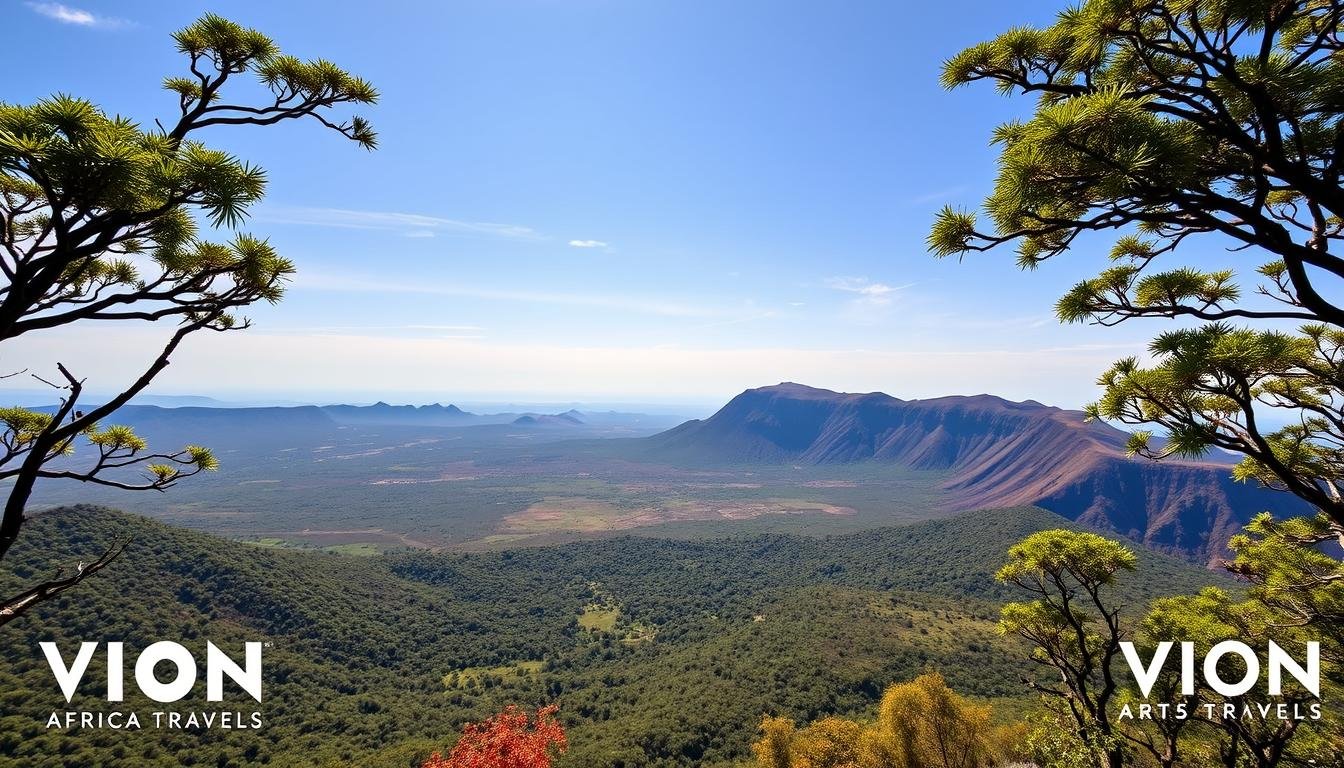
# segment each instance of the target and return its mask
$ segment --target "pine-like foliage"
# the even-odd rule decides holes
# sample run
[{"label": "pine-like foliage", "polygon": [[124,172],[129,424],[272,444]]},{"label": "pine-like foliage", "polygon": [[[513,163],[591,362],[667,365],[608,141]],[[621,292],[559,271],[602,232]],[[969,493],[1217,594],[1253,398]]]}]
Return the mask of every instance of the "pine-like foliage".
[{"label": "pine-like foliage", "polygon": [[[1055,305],[1060,320],[1111,325],[1137,318],[1181,319],[1182,327],[1159,335],[1150,346],[1151,360],[1122,359],[1100,377],[1103,395],[1089,410],[1091,416],[1145,427],[1131,443],[1131,452],[1151,457],[1196,456],[1216,448],[1243,455],[1235,476],[1296,494],[1321,510],[1318,519],[1283,525],[1264,519],[1234,541],[1234,568],[1257,584],[1257,595],[1298,622],[1339,621],[1344,573],[1337,560],[1307,551],[1290,558],[1284,552],[1344,536],[1344,309],[1338,293],[1344,269],[1344,42],[1340,27],[1344,4],[1335,0],[1089,0],[1060,13],[1053,26],[1017,28],[959,53],[944,65],[943,82],[948,87],[989,80],[1003,92],[1035,95],[1034,114],[995,129],[992,142],[1001,148],[994,191],[984,203],[988,229],[973,212],[944,209],[931,229],[929,249],[943,257],[1013,245],[1024,268],[1109,236],[1113,266],[1078,284]],[[1226,248],[1226,264],[1210,268],[1172,263],[1188,239]]]},{"label": "pine-like foliage", "polygon": [[[217,467],[215,456],[199,445],[157,454],[128,428],[99,424],[151,383],[186,337],[200,330],[227,331],[248,327],[235,312],[252,304],[279,301],[295,267],[264,239],[238,231],[211,238],[201,227],[234,230],[265,190],[265,171],[197,139],[198,131],[212,126],[267,125],[308,116],[365,148],[373,149],[377,137],[362,117],[338,123],[326,114],[341,104],[374,104],[378,95],[370,84],[323,60],[305,62],[282,53],[266,35],[209,13],[173,36],[190,75],[166,78],[164,87],[176,95],[177,117],[169,126],[146,127],[104,112],[87,100],[60,94],[31,105],[0,104],[0,302],[0,378],[28,373],[59,390],[60,405],[52,414],[19,408],[0,408],[0,481],[11,481],[0,524],[0,558],[13,546],[23,522],[26,504],[38,480],[70,479],[130,489],[164,490],[187,476]],[[22,336],[91,321],[168,322],[174,325],[158,355],[139,377],[106,402],[80,409],[84,383],[75,360],[52,371],[28,371],[2,346]],[[117,548],[61,578],[46,581],[0,605],[0,624],[75,583],[116,556]],[[246,74],[256,77],[272,97],[260,104],[232,103],[225,86]]]}]

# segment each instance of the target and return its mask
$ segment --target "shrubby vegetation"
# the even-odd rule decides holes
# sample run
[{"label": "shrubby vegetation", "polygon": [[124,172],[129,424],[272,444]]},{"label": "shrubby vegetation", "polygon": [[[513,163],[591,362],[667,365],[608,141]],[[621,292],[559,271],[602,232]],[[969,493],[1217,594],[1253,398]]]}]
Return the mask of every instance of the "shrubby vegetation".
[{"label": "shrubby vegetation", "polygon": [[[824,540],[769,536],[693,542],[634,538],[460,557],[424,553],[360,559],[247,548],[89,508],[26,519],[32,484],[81,436],[95,448],[91,482],[108,463],[146,464],[140,487],[162,487],[214,463],[200,448],[151,456],[138,436],[94,424],[147,385],[187,334],[240,327],[231,311],[277,297],[292,267],[261,241],[241,235],[225,246],[198,240],[189,208],[230,226],[262,192],[261,172],[186,139],[208,125],[312,116],[335,103],[374,101],[371,86],[327,64],[283,57],[263,35],[210,16],[176,36],[197,77],[167,80],[182,114],[170,130],[146,133],[79,100],[60,96],[31,107],[0,107],[0,163],[11,272],[26,289],[0,293],[0,340],[82,319],[181,320],[152,367],[109,404],[79,413],[80,380],[62,367],[64,398],[54,416],[13,409],[0,414],[1,479],[14,479],[0,527],[6,593],[51,599],[13,627],[0,671],[0,759],[20,766],[315,765],[406,766],[498,758],[500,741],[523,740],[529,765],[546,765],[562,735],[547,709],[534,721],[509,705],[558,702],[573,745],[560,765],[714,766],[755,758],[763,768],[980,767],[1025,755],[1045,767],[1338,765],[1343,744],[1335,715],[1318,721],[1199,717],[1199,703],[1242,705],[1268,696],[1260,687],[1232,697],[1161,674],[1153,688],[1162,703],[1194,705],[1188,719],[1133,721],[1117,713],[1140,698],[1118,671],[1119,643],[1190,639],[1201,653],[1224,639],[1339,640],[1344,567],[1327,544],[1344,539],[1344,312],[1321,281],[1344,276],[1344,126],[1339,119],[1343,4],[1326,0],[1156,3],[1137,0],[1087,0],[1046,29],[1019,28],[951,58],[944,69],[948,86],[981,80],[1040,97],[1032,117],[996,130],[1003,153],[986,232],[972,214],[945,209],[929,237],[935,253],[963,254],[1015,243],[1023,267],[1056,257],[1096,232],[1112,232],[1115,266],[1073,288],[1056,306],[1061,320],[1108,325],[1144,317],[1196,322],[1155,338],[1152,364],[1124,359],[1103,374],[1093,416],[1162,430],[1162,444],[1139,432],[1130,449],[1154,459],[1221,448],[1245,455],[1235,476],[1300,496],[1317,514],[1287,521],[1261,516],[1234,542],[1231,569],[1250,582],[1246,592],[1205,586],[1214,578],[1084,532],[1051,529],[1058,521],[1024,509]],[[36,641],[123,640],[133,649],[148,636],[232,645],[267,638],[265,729],[70,733],[42,726],[59,701]],[[1210,235],[1253,255],[1254,294],[1243,292],[1233,269],[1157,268],[1188,239]],[[51,580],[40,594],[18,590],[89,551],[108,575],[86,591],[64,592],[78,580]],[[255,71],[277,100],[259,108],[230,106],[215,93],[232,74]],[[102,708],[98,660],[71,708]],[[1328,692],[1340,686],[1337,642],[1322,654]],[[329,127],[372,147],[368,125],[355,118]],[[133,564],[113,563],[126,531],[139,529]],[[143,279],[122,255],[145,252],[159,273]],[[107,310],[148,299],[164,302],[130,319]],[[1265,428],[1261,414],[1276,409],[1290,415],[1286,428]],[[1008,562],[993,581],[986,554],[1008,551]],[[12,600],[0,624],[40,603]],[[1029,598],[1003,607],[995,635],[991,616],[1017,589]],[[1043,697],[1038,706],[1012,678],[1021,676]],[[766,714],[753,752],[750,722]],[[133,694],[124,709],[157,708]],[[1263,322],[1305,322],[1295,333]],[[1291,684],[1282,701],[1309,700]]]},{"label": "shrubby vegetation", "polygon": [[460,737],[446,757],[436,751],[420,768],[551,768],[553,757],[566,752],[567,742],[563,728],[555,718],[557,708],[553,705],[540,709],[532,716],[512,706],[480,723],[468,724]]},{"label": "shrubby vegetation", "polygon": [[1021,730],[1013,726],[992,726],[990,705],[971,703],[948,688],[941,674],[930,671],[907,683],[894,684],[884,692],[876,719],[869,724],[830,716],[799,729],[792,720],[782,717],[765,717],[760,728],[762,737],[752,746],[758,768],[980,768],[1016,758],[1021,750]]},{"label": "shrubby vegetation", "polygon": [[[1343,684],[1337,646],[1323,649],[1321,699],[1293,679],[1284,678],[1282,691],[1273,694],[1260,674],[1246,691],[1234,695],[1216,692],[1203,676],[1203,655],[1220,642],[1238,639],[1263,652],[1271,640],[1296,652],[1320,636],[1303,627],[1279,623],[1252,591],[1249,600],[1220,587],[1206,587],[1197,594],[1159,598],[1145,610],[1124,583],[1141,576],[1140,556],[1127,546],[1095,534],[1062,528],[1033,533],[1008,549],[1008,560],[995,577],[1027,593],[1028,601],[1006,603],[1000,611],[999,631],[1026,639],[1034,669],[1023,679],[1041,696],[1037,706],[1016,705],[996,728],[990,705],[970,703],[949,689],[936,670],[888,689],[874,718],[855,721],[828,715],[800,729],[791,718],[766,716],[753,749],[758,768],[903,768],[910,765],[973,768],[1027,759],[1044,768],[1121,768],[1125,766],[1212,766],[1336,765],[1344,743],[1344,724],[1328,705]],[[1172,653],[1147,692],[1121,661],[1123,642],[1133,642],[1143,664],[1154,658],[1158,643],[1193,642],[1193,676],[1187,691],[1176,652]],[[1217,673],[1224,680],[1241,680],[1248,670],[1239,657],[1230,654],[1218,662]],[[1319,717],[1313,716],[1312,704],[1320,704]]]},{"label": "shrubby vegetation", "polygon": [[[18,582],[135,529],[129,558],[9,627],[0,674],[0,766],[304,765],[414,766],[448,747],[465,725],[506,709],[556,703],[571,746],[557,766],[723,766],[749,759],[756,724],[764,713],[809,722],[831,715],[856,717],[875,710],[886,686],[938,667],[956,691],[977,701],[999,701],[1004,715],[1030,703],[1017,681],[1027,670],[1019,644],[995,632],[995,613],[1010,591],[993,581],[994,554],[1033,531],[1060,525],[1062,519],[1036,509],[1005,510],[824,539],[768,535],[696,541],[636,537],[465,555],[413,553],[380,557],[351,557],[250,546],[105,510],[79,508],[39,515],[29,523],[45,545],[17,547],[6,580]],[[148,638],[172,638],[202,648],[207,639],[235,652],[244,640],[265,640],[265,727],[257,732],[70,731],[43,728],[52,709],[67,709],[36,644],[49,639],[70,650],[81,640],[123,640],[131,659]],[[1142,568],[1123,593],[1135,602],[1199,589],[1209,574],[1170,558],[1144,554]],[[612,632],[583,630],[578,618],[594,601],[593,584],[621,611]],[[70,709],[105,709],[103,656],[97,655]],[[129,690],[125,708],[156,709]],[[449,687],[444,677],[467,670],[465,683]],[[634,639],[633,629],[656,629],[652,639]],[[203,708],[200,690],[180,706]],[[505,674],[523,664],[534,673]]]},{"label": "shrubby vegetation", "polygon": [[[1219,587],[1207,587],[1195,595],[1164,598],[1154,601],[1145,617],[1124,611],[1118,588],[1135,569],[1138,559],[1132,549],[1094,534],[1054,529],[1033,534],[1009,550],[1009,561],[996,576],[1025,590],[1031,600],[1004,606],[1000,628],[1029,640],[1041,673],[1028,679],[1045,703],[1044,719],[1028,742],[1034,759],[1044,766],[1097,766],[1115,768],[1126,765],[1260,767],[1288,764],[1332,765],[1344,739],[1338,715],[1327,707],[1341,681],[1337,648],[1327,647],[1322,655],[1322,698],[1318,698],[1295,680],[1285,678],[1282,692],[1271,693],[1261,672],[1247,691],[1234,695],[1214,691],[1205,677],[1203,658],[1219,642],[1235,640],[1249,644],[1263,656],[1271,640],[1300,657],[1307,641],[1320,637],[1299,627],[1275,623],[1275,615],[1253,596],[1240,600]],[[1159,643],[1178,644],[1192,642],[1191,679],[1184,680],[1179,650],[1170,655],[1146,693],[1130,670],[1119,663],[1123,642],[1133,642],[1142,664],[1154,658]],[[1241,680],[1249,671],[1239,656],[1224,656],[1215,670],[1223,680]],[[1276,710],[1257,711],[1260,704],[1283,705],[1285,717]],[[1311,716],[1313,703],[1321,704],[1320,719]],[[1236,716],[1225,716],[1229,705]]]},{"label": "shrubby vegetation", "polygon": [[[301,409],[202,409],[188,416],[179,408],[159,415],[133,409],[123,417],[153,446],[204,440],[223,460],[223,471],[195,475],[189,484],[170,493],[137,494],[73,483],[52,483],[36,489],[35,507],[92,503],[135,510],[164,521],[232,537],[273,537],[297,544],[326,545],[333,537],[296,535],[300,531],[356,531],[336,540],[342,543],[368,543],[386,549],[405,547],[404,539],[429,545],[459,546],[474,540],[498,541],[495,534],[513,534],[508,543],[533,545],[561,543],[583,537],[585,517],[601,526],[613,511],[633,514],[684,505],[738,507],[789,500],[796,504],[847,506],[857,514],[766,514],[756,519],[672,524],[669,528],[680,538],[719,537],[744,531],[836,533],[938,518],[947,495],[937,489],[944,474],[871,464],[804,467],[756,465],[721,467],[707,484],[703,469],[632,463],[622,452],[633,448],[628,441],[607,439],[583,443],[512,439],[509,426],[449,427],[314,424]],[[501,518],[557,498],[570,500],[572,515],[514,532]],[[358,535],[375,527],[384,532]],[[203,508],[220,514],[200,515]]]}]

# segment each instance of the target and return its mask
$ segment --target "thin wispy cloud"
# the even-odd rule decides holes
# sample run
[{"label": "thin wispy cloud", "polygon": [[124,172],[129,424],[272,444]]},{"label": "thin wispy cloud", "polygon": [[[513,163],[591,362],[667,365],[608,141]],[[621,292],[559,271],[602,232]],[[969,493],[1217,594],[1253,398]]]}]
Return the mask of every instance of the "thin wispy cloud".
[{"label": "thin wispy cloud", "polygon": [[841,277],[826,278],[825,283],[828,287],[838,291],[855,294],[859,296],[861,300],[874,304],[888,304],[894,294],[914,284],[909,284],[894,286],[884,283],[872,281],[865,277]]},{"label": "thin wispy cloud", "polygon": [[911,287],[913,283],[896,286],[862,277],[839,276],[826,279],[824,284],[833,290],[852,295],[844,304],[844,317],[850,322],[862,325],[875,325],[883,322],[890,316],[895,296],[905,288]]},{"label": "thin wispy cloud", "polygon": [[539,240],[544,238],[530,227],[509,224],[470,221],[412,213],[309,207],[269,207],[257,211],[256,218],[267,223],[333,228],[390,231],[399,232],[408,237],[434,237],[440,234],[493,237],[524,240]]},{"label": "thin wispy cloud", "polygon": [[610,294],[591,294],[533,290],[502,289],[434,283],[411,283],[381,280],[364,276],[316,273],[311,271],[304,271],[298,275],[293,285],[296,289],[430,295],[484,300],[585,307],[597,309],[675,317],[713,318],[736,317],[739,311],[662,299],[658,297]]},{"label": "thin wispy cloud", "polygon": [[597,240],[589,239],[579,240],[577,239],[568,241],[568,246],[579,248],[604,248],[608,245],[606,242]]},{"label": "thin wispy cloud", "polygon": [[26,2],[29,8],[40,15],[64,24],[93,28],[117,28],[126,26],[131,23],[124,19],[98,15],[86,10],[52,2]]}]

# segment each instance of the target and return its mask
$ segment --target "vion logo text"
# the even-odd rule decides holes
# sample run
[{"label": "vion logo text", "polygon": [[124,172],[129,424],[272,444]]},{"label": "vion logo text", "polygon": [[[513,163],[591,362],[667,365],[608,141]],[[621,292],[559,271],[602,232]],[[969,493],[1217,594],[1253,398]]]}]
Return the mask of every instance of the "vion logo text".
[{"label": "vion logo text", "polygon": [[[1208,687],[1221,696],[1234,697],[1246,694],[1259,683],[1263,672],[1260,658],[1250,646],[1240,641],[1228,640],[1214,645],[1205,655],[1198,669]],[[1264,672],[1269,696],[1282,696],[1285,675],[1290,676],[1315,697],[1320,698],[1320,642],[1306,642],[1306,664],[1300,663],[1275,642],[1269,641]],[[1167,663],[1174,642],[1165,641],[1158,644],[1150,661],[1145,665],[1132,642],[1120,642],[1120,648],[1143,695],[1147,698]],[[1182,696],[1195,695],[1197,667],[1193,642],[1181,642],[1179,665]],[[1219,666],[1223,659],[1233,655],[1242,661],[1241,678],[1225,680],[1220,674]]]},{"label": "vion logo text", "polygon": [[[160,641],[147,646],[134,661],[133,680],[142,694],[158,703],[177,702],[189,695],[197,685],[199,674],[196,659],[186,647],[173,641]],[[224,701],[224,678],[228,678],[259,703],[262,698],[262,642],[245,642],[243,663],[239,663],[227,655],[215,644],[207,641],[205,657],[205,689],[207,702]],[[40,646],[68,705],[72,699],[98,649],[98,642],[82,642],[73,660],[67,663],[54,642],[40,642]],[[106,698],[107,702],[122,702],[125,694],[125,658],[123,642],[107,642],[105,650],[107,663]],[[172,669],[169,681],[163,683],[155,673],[161,664]]]}]

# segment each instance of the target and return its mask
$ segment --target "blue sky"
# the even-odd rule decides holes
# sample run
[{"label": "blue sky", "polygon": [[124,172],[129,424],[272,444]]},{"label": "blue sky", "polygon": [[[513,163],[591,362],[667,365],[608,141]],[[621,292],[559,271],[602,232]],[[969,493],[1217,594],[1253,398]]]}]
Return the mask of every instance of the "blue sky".
[{"label": "blue sky", "polygon": [[[1018,271],[1009,252],[938,262],[923,250],[930,218],[942,204],[975,205],[994,177],[991,126],[1031,106],[983,87],[946,92],[936,82],[941,59],[1014,24],[1049,21],[1057,3],[790,2],[782,0],[490,0],[432,3],[234,2],[225,7],[185,2],[29,3],[7,0],[0,10],[8,34],[0,58],[9,72],[0,99],[24,103],[63,90],[145,123],[172,115],[173,99],[157,84],[184,69],[168,35],[208,9],[267,32],[290,54],[326,57],[375,82],[383,101],[364,111],[380,132],[381,149],[368,154],[312,123],[213,131],[207,139],[269,169],[271,186],[245,229],[268,237],[299,265],[300,274],[282,305],[256,309],[251,331],[194,340],[162,377],[155,391],[221,396],[419,400],[514,399],[711,403],[748,388],[787,379],[848,391],[882,390],[903,398],[985,392],[1075,406],[1094,396],[1093,378],[1114,358],[1139,351],[1154,327],[1057,327],[1049,311],[1058,294],[1102,265],[1100,244],[1030,274]],[[148,357],[163,327],[72,329],[25,341],[17,351],[37,367],[75,360],[94,388],[111,389]]]}]

